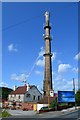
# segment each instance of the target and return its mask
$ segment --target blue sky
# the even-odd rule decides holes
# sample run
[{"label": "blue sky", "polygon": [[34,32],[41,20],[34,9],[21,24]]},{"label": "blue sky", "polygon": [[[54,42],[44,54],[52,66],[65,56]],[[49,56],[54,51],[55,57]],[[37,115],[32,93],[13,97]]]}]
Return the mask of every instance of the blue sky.
[{"label": "blue sky", "polygon": [[24,85],[23,81],[26,77],[27,79],[27,83],[32,84],[34,84],[38,86],[39,90],[43,89],[44,69],[44,59],[43,55],[45,47],[45,42],[42,37],[45,32],[43,28],[45,21],[44,15],[45,11],[50,11],[50,21],[52,29],[51,30],[51,34],[53,38],[51,42],[52,51],[53,55],[52,59],[53,87],[54,91],[56,92],[59,90],[71,90],[73,89],[73,85],[72,81],[73,77],[74,77],[76,85],[76,90],[77,88],[78,74],[79,70],[77,65],[79,60],[80,60],[80,54],[78,50],[78,4],[76,3],[61,3],[57,2],[47,3],[48,2],[41,3],[37,2],[39,3],[17,2],[18,3],[12,2],[14,3],[3,3],[3,13],[2,11],[3,33],[2,35],[3,39],[2,49],[3,55],[3,64],[2,73],[3,71],[1,85],[3,86],[7,86],[11,88],[15,85],[20,86]]}]

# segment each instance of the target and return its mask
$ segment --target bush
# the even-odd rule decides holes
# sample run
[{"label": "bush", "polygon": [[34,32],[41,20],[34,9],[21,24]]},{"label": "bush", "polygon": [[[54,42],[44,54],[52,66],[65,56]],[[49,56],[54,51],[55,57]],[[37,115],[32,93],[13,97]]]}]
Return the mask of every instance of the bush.
[{"label": "bush", "polygon": [[79,89],[76,93],[75,97],[76,99],[76,103],[79,107],[80,105],[80,91]]},{"label": "bush", "polygon": [[51,102],[49,107],[53,109],[57,106],[58,102],[57,104],[57,98],[55,98],[55,99],[52,103]]},{"label": "bush", "polygon": [[9,114],[5,109],[2,113],[1,117],[8,117],[12,115],[10,114]]},{"label": "bush", "polygon": [[68,104],[64,103],[60,103],[59,106],[66,106]]}]

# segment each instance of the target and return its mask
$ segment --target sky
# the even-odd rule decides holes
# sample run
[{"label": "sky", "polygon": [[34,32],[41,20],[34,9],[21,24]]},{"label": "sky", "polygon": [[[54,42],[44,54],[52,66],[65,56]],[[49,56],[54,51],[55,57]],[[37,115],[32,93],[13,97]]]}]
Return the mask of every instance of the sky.
[{"label": "sky", "polygon": [[39,1],[35,0],[22,0],[24,1],[20,0],[0,0],[3,2],[79,2],[79,0],[53,0],[55,1],[51,0],[37,0]]},{"label": "sky", "polygon": [[0,86],[4,86],[6,87],[13,88],[14,85],[19,86],[23,86],[25,80],[31,85],[36,85],[41,92],[43,90],[44,70],[44,59],[43,55],[45,51],[45,42],[43,39],[43,34],[45,34],[44,26],[45,24],[45,16],[44,18],[45,11],[49,11],[50,13],[51,34],[52,38],[51,45],[51,50],[53,54],[52,59],[52,72],[53,88],[56,93],[59,90],[73,90],[73,77],[75,81],[76,91],[78,88],[78,74],[80,71],[78,67],[78,61],[80,61],[80,53],[78,50],[78,4],[73,2],[70,3],[66,2],[49,2],[42,2],[38,3],[34,2],[35,3],[29,2],[14,2],[12,3],[8,2],[4,2],[2,8],[2,58],[3,62],[2,71],[2,77]]}]

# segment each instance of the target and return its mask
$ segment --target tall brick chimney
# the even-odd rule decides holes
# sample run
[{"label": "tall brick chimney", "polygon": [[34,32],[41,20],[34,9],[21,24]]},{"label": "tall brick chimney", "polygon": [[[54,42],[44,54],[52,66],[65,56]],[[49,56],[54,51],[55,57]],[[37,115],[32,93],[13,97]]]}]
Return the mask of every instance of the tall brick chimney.
[{"label": "tall brick chimney", "polygon": [[45,55],[44,53],[45,60],[45,64],[44,77],[43,86],[44,96],[48,96],[49,91],[52,90],[53,90],[52,83],[52,68],[51,59],[52,55],[51,52],[51,39],[52,39],[50,35],[50,28],[51,30],[50,21],[50,13],[49,12],[45,12],[45,20],[46,22],[44,27],[45,31],[45,35],[43,36],[45,41]]}]

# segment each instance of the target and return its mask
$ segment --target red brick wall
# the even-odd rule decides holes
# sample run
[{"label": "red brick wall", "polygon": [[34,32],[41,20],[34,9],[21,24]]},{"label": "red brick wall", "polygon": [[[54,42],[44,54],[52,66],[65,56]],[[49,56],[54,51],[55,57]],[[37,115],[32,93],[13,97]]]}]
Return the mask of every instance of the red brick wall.
[{"label": "red brick wall", "polygon": [[34,108],[34,104],[32,103],[22,103],[22,105],[21,109],[33,110]]}]

